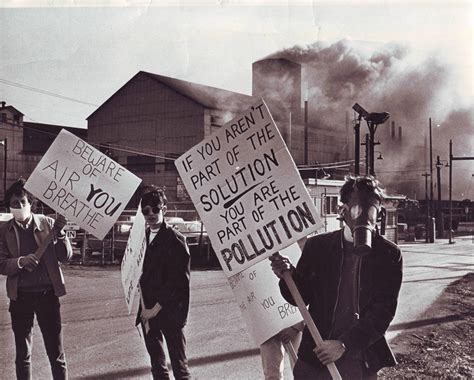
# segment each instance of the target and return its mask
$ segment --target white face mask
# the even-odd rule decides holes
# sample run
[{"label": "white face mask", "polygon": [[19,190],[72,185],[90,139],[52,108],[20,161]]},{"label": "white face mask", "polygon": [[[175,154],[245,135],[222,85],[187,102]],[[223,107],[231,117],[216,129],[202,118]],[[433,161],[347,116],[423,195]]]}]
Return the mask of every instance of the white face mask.
[{"label": "white face mask", "polygon": [[31,213],[31,205],[29,204],[27,205],[26,205],[21,208],[10,208],[10,210],[15,220],[22,222],[26,220],[30,217]]}]

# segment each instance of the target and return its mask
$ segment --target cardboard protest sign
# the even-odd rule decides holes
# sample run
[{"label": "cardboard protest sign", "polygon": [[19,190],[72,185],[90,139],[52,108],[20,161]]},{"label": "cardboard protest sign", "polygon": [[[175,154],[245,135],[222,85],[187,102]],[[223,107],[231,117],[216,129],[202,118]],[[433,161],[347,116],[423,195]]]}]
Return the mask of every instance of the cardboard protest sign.
[{"label": "cardboard protest sign", "polygon": [[33,172],[26,183],[25,188],[47,205],[101,240],[103,239],[123,210],[141,181],[139,178],[114,161],[109,157],[71,133],[63,129],[58,135]]},{"label": "cardboard protest sign", "polygon": [[139,206],[132,226],[126,248],[121,264],[121,278],[129,314],[131,313],[135,294],[138,287],[140,277],[142,273],[143,262],[145,254],[146,246],[145,223],[145,219],[141,211],[141,207]]},{"label": "cardboard protest sign", "polygon": [[[237,302],[240,308],[244,319],[256,343],[260,345],[283,329],[291,326],[303,320],[298,308],[288,303],[281,295],[278,284],[279,280],[272,270],[268,260],[263,260],[249,268],[228,278],[228,281],[232,289]],[[299,246],[295,243],[279,252],[282,254],[289,257],[291,262],[296,264],[301,254]]]},{"label": "cardboard protest sign", "polygon": [[227,277],[242,271],[321,227],[322,223],[288,150],[273,120],[265,103],[261,100],[242,114],[236,117],[210,136],[189,150],[176,160],[175,164],[189,194],[207,230],[213,247]]}]

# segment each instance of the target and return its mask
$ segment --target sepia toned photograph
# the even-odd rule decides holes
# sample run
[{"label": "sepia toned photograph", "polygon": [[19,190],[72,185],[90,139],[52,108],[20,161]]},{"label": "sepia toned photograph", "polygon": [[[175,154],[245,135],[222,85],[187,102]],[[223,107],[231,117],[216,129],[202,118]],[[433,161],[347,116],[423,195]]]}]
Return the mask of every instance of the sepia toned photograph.
[{"label": "sepia toned photograph", "polygon": [[352,0],[252,1],[0,0],[0,355],[2,379],[236,379],[468,379],[474,377],[473,348],[474,296],[474,6],[470,0]]}]

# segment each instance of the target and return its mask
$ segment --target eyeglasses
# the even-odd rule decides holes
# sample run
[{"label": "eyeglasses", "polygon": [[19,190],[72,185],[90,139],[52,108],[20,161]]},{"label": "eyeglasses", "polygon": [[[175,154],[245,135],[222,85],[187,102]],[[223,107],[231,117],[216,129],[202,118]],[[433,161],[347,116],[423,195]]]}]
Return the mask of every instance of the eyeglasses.
[{"label": "eyeglasses", "polygon": [[159,213],[162,209],[162,207],[154,206],[155,207],[148,206],[144,206],[146,207],[142,208],[142,212],[144,216],[147,216],[151,214],[159,214]]}]

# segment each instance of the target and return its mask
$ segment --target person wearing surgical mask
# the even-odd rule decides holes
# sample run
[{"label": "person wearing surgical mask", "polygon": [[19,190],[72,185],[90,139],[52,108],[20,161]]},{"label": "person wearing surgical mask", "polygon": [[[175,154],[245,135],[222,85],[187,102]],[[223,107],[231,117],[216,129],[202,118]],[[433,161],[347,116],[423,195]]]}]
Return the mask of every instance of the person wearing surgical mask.
[{"label": "person wearing surgical mask", "polygon": [[[63,230],[66,220],[61,214],[55,220],[46,216],[32,213],[31,208],[33,197],[24,189],[25,179],[19,178],[5,193],[4,203],[14,217],[0,227],[0,274],[7,275],[6,288],[10,304],[9,308],[16,349],[15,365],[17,379],[32,379],[31,356],[32,352],[33,325],[35,314],[41,331],[46,351],[51,367],[53,379],[67,379],[67,366],[62,341],[62,330],[59,298],[66,293],[64,281],[59,262],[68,262],[72,256],[72,247]],[[42,256],[34,254],[46,240],[51,231],[54,235],[53,241],[47,247]]]},{"label": "person wearing surgical mask", "polygon": [[[383,203],[383,191],[379,182],[370,176],[348,176],[340,191],[339,216],[344,222],[342,229],[317,235],[307,239],[300,259],[295,268],[287,257],[277,254],[270,257],[272,269],[281,280],[285,271],[290,272],[323,339],[323,343],[317,347],[306,327],[304,331],[298,354],[298,359],[293,372],[295,379],[332,379],[326,366],[334,362],[343,379],[376,379],[378,370],[384,367],[396,365],[396,361],[384,336],[395,314],[402,277],[402,256],[399,247],[381,236],[377,227],[377,221],[384,216]],[[296,304],[285,282],[280,280],[280,289],[283,296],[289,303]]]}]

